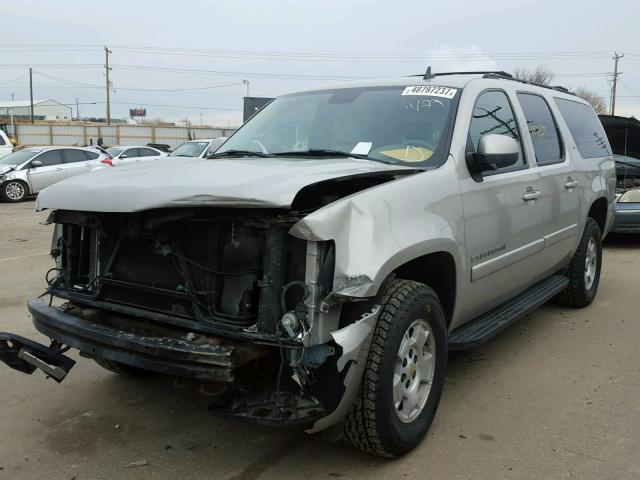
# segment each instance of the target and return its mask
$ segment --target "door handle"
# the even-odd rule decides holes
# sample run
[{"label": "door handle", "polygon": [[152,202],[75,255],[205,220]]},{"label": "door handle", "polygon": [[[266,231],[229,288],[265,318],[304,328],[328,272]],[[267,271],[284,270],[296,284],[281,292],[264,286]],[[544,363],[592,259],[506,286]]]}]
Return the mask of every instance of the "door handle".
[{"label": "door handle", "polygon": [[90,167],[94,165],[90,163],[89,163],[83,165],[86,167]]},{"label": "door handle", "polygon": [[533,201],[539,197],[540,197],[541,193],[541,191],[537,190],[527,190],[523,195],[523,197],[522,197],[524,201]]},{"label": "door handle", "polygon": [[64,169],[62,168],[58,167],[60,168],[56,168],[55,171],[61,171]]},{"label": "door handle", "polygon": [[564,185],[565,188],[569,190],[573,189],[577,186],[579,182],[570,178],[569,178],[565,184]]}]

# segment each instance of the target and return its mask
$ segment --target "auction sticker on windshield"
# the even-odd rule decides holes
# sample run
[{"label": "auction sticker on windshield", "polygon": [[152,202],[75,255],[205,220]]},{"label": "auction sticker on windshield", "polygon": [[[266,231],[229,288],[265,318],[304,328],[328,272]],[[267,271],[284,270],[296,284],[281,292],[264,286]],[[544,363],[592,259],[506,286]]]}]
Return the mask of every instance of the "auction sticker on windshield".
[{"label": "auction sticker on windshield", "polygon": [[458,89],[453,88],[437,86],[407,86],[402,93],[402,95],[415,95],[430,96],[441,97],[450,99],[454,97]]}]

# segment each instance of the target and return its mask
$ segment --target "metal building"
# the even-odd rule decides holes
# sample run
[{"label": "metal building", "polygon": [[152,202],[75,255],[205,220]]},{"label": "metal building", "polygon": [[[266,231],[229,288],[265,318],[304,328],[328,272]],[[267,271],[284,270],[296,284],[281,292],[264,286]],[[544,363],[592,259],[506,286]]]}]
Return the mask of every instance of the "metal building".
[{"label": "metal building", "polygon": [[[59,120],[61,121],[73,119],[71,106],[63,104],[51,99],[46,100],[34,100],[34,118],[40,120]],[[16,101],[10,101],[0,102],[0,117],[9,118],[12,114],[14,118],[30,118],[30,104],[29,100],[20,100]]]}]

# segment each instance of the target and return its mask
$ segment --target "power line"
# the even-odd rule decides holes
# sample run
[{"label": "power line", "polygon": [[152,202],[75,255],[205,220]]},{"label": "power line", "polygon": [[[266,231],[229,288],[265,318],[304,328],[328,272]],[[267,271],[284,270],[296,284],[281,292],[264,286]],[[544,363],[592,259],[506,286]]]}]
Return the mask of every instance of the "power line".
[{"label": "power line", "polygon": [[124,69],[156,71],[163,71],[175,73],[186,73],[205,74],[223,76],[231,76],[246,77],[263,78],[313,80],[352,80],[376,78],[383,78],[378,76],[367,76],[315,75],[266,73],[252,72],[224,71],[200,69],[162,67],[154,66],[117,64],[113,64],[113,67]]},{"label": "power line", "polygon": [[28,74],[24,74],[12,80],[6,81],[7,82],[0,83],[0,86],[6,85],[13,82],[20,80],[28,76]]},{"label": "power line", "polygon": [[[155,107],[178,108],[188,109],[203,110],[210,110],[233,111],[241,111],[241,109],[237,108],[211,107],[207,106],[172,105],[162,104],[151,104],[143,102],[138,102],[141,107]],[[119,102],[111,101],[110,104],[123,105],[130,105],[137,102]],[[95,102],[83,102],[79,105],[90,104],[106,104],[106,101],[97,101]],[[62,102],[61,103],[65,104],[69,104],[73,102],[66,103]]]},{"label": "power line", "polygon": [[[243,85],[243,82],[234,82],[236,83],[231,83],[219,85],[213,85],[197,87],[166,89],[154,89],[130,87],[119,87],[113,90],[126,91],[160,92],[175,92],[194,91],[212,89]],[[100,89],[104,88],[103,86],[70,80],[42,73],[43,72],[33,72],[46,78],[71,85],[71,88],[85,88]],[[55,87],[43,87],[46,88],[57,88]]]}]

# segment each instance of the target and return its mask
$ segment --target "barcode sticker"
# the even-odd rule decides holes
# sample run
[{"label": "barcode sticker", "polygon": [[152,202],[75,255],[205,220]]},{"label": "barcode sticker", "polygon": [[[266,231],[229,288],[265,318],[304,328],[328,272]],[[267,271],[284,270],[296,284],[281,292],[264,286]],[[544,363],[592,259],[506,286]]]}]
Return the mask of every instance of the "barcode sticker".
[{"label": "barcode sticker", "polygon": [[438,86],[432,86],[407,86],[402,93],[402,95],[409,95],[432,96],[446,98],[450,99],[454,97],[458,89],[453,88]]}]

